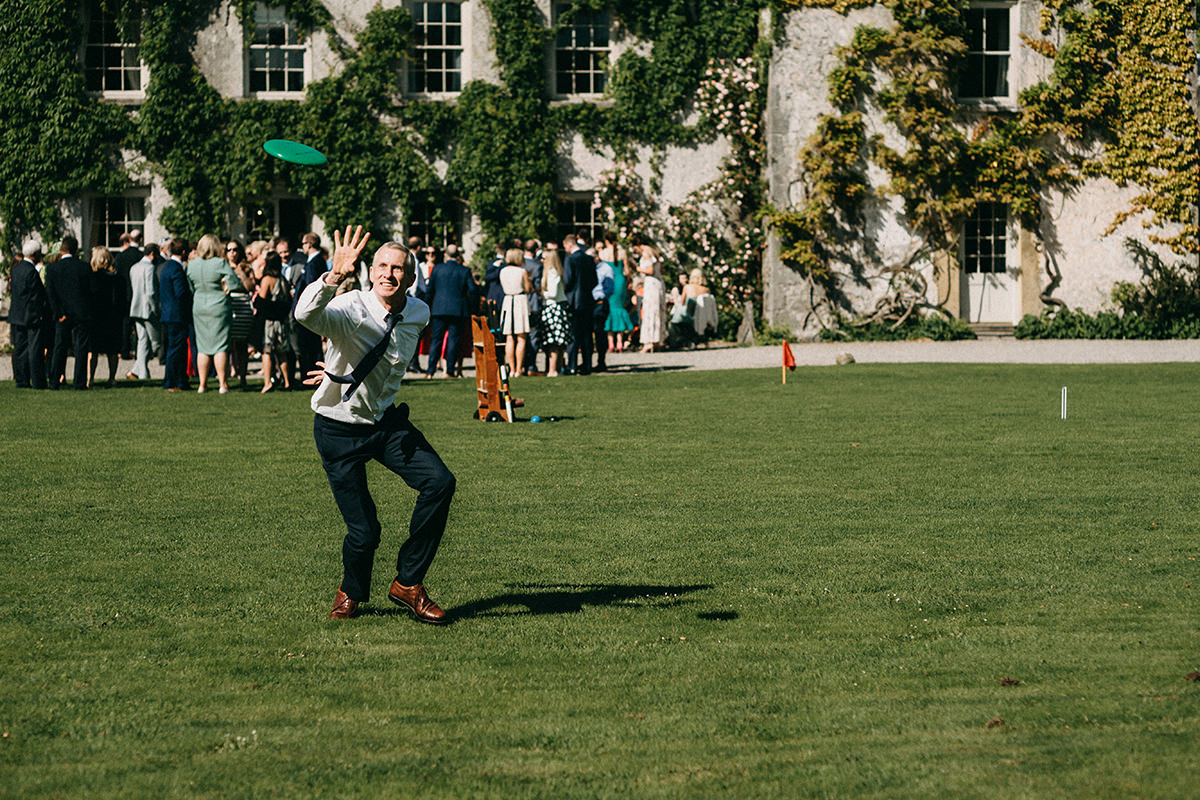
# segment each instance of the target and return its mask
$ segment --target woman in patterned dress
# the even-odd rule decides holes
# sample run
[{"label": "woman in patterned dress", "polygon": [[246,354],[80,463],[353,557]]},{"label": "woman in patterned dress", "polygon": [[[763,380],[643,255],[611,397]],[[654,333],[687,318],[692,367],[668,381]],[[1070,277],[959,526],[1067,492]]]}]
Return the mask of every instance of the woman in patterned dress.
[{"label": "woman in patterned dress", "polygon": [[539,328],[542,348],[547,354],[547,377],[557,377],[564,350],[572,340],[570,322],[566,309],[566,294],[562,279],[563,264],[557,248],[551,243],[547,243],[543,256],[543,276],[540,288],[544,302]]}]

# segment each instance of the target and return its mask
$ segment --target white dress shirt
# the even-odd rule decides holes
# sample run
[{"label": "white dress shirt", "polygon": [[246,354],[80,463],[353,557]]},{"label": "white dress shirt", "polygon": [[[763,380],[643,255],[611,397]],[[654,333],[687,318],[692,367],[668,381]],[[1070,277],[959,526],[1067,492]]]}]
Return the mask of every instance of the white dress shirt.
[{"label": "white dress shirt", "polygon": [[[308,328],[329,340],[324,359],[327,373],[349,375],[366,354],[380,341],[387,327],[386,318],[388,310],[371,291],[356,290],[335,296],[337,287],[319,279],[305,287],[296,303],[295,318]],[[423,330],[430,320],[430,308],[415,297],[408,297],[401,318],[390,335],[391,340],[379,362],[347,401],[342,399],[346,386],[333,381],[326,375],[312,396],[311,407],[315,412],[330,419],[356,424],[375,424],[393,404]]]}]

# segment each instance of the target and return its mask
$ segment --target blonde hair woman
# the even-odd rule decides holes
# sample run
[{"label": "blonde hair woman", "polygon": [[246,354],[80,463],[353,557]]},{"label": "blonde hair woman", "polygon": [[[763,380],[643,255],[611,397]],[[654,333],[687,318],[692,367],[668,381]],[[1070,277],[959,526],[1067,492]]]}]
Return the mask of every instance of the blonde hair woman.
[{"label": "blonde hair woman", "polygon": [[638,270],[643,276],[643,296],[639,336],[643,353],[649,353],[665,339],[665,325],[664,316],[666,291],[661,275],[661,260],[657,251],[652,245],[644,244],[639,247],[640,255]]},{"label": "blonde hair woman", "polygon": [[571,322],[566,309],[567,296],[563,282],[563,264],[558,249],[548,245],[543,251],[543,277],[540,289],[544,300],[539,329],[542,349],[547,353],[547,377],[558,377],[565,348],[572,342]]},{"label": "blonde hair woman", "polygon": [[533,291],[532,281],[524,268],[524,251],[518,248],[507,249],[505,256],[505,266],[500,270],[499,279],[504,295],[501,311],[501,331],[505,336],[506,343],[505,358],[510,377],[519,374],[518,370],[524,361],[527,338],[530,329],[528,294]]},{"label": "blonde hair woman", "polygon": [[198,393],[206,392],[209,367],[215,364],[220,394],[228,394],[229,352],[231,345],[232,306],[229,293],[243,284],[225,257],[224,249],[219,239],[214,234],[204,234],[196,245],[196,257],[188,262],[186,273],[194,294],[193,303],[193,321],[197,354]]},{"label": "blonde hair woman", "polygon": [[127,302],[124,284],[118,277],[114,260],[107,246],[92,247],[90,262],[92,273],[92,303],[91,316],[86,325],[90,344],[90,355],[88,359],[88,387],[93,387],[100,354],[106,354],[109,376],[105,386],[114,386],[119,355],[121,351],[122,311]]}]

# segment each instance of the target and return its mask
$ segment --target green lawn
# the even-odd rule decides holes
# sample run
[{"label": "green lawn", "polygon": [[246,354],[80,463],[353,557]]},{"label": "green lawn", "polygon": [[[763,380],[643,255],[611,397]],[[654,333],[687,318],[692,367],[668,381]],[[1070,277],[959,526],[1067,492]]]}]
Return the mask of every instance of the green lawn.
[{"label": "green lawn", "polygon": [[[370,614],[344,623],[326,619],[340,575],[341,524],[313,446],[307,394],[167,395],[155,387],[36,394],[0,384],[0,547],[4,612],[0,628],[0,797],[583,797],[1194,797],[1200,768],[1200,684],[1184,678],[1200,666],[1199,365],[1081,367],[857,365],[798,370],[780,387],[778,371],[682,372],[520,382],[528,413],[564,417],[553,425],[476,423],[470,382],[419,382],[403,390],[415,419],[459,479],[449,530],[426,585],[456,621],[437,629],[402,616],[383,598],[414,494],[382,468],[371,472],[385,529]],[[1060,386],[1070,386],[1070,419],[1059,420]]]}]

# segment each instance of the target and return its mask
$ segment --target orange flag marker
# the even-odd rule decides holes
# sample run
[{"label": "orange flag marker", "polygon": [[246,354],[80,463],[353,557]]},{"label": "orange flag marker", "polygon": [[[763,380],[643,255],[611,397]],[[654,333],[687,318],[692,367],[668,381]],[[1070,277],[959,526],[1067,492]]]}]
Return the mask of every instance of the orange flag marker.
[{"label": "orange flag marker", "polygon": [[782,344],[782,383],[786,386],[787,370],[795,370],[796,364],[794,356],[786,339]]}]

